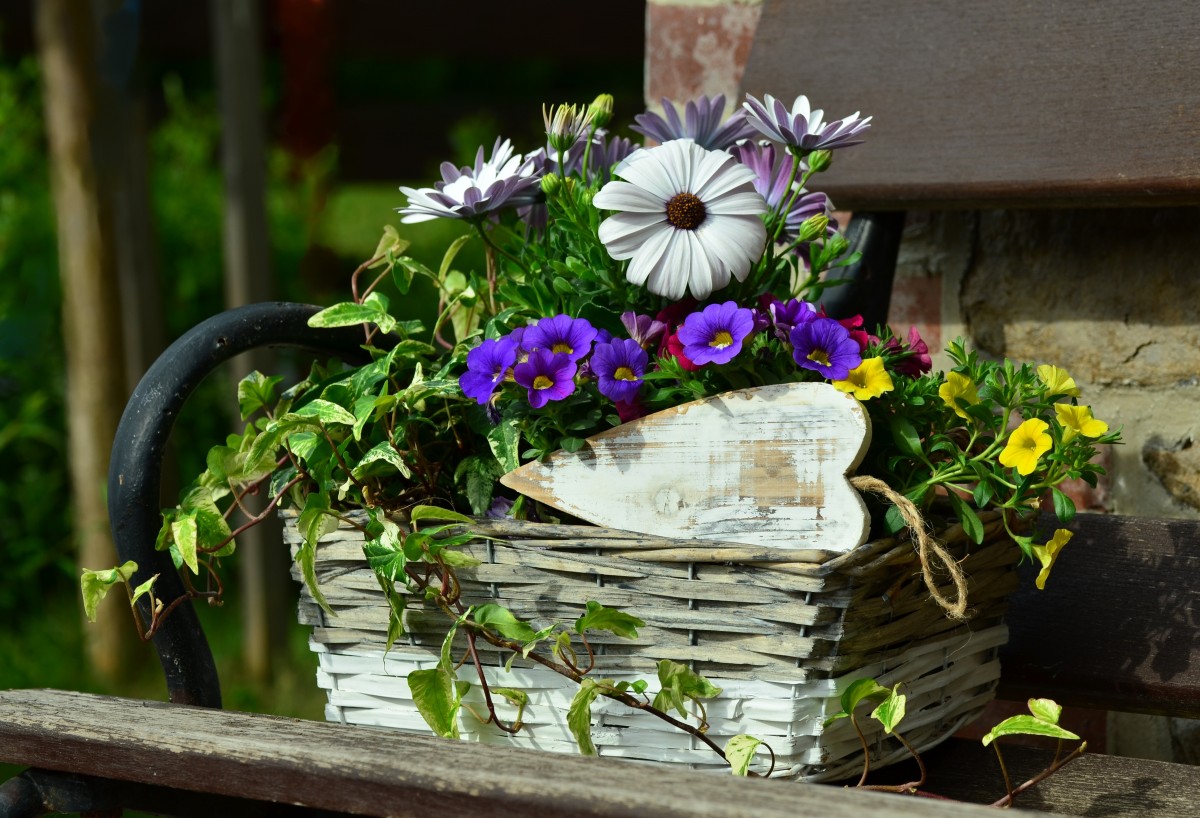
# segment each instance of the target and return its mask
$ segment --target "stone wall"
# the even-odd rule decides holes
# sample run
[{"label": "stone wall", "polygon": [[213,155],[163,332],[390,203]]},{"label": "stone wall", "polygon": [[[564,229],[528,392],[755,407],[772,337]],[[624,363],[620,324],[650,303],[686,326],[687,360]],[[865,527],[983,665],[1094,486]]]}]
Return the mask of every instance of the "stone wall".
[{"label": "stone wall", "polygon": [[[1096,417],[1123,428],[1124,443],[1102,454],[1110,473],[1097,492],[1078,486],[1073,492],[1080,507],[1140,516],[1197,517],[1200,507],[1200,349],[1200,208],[909,212],[889,321],[900,330],[915,323],[932,348],[962,334],[986,355],[1053,363],[1074,375]],[[761,10],[761,0],[647,0],[647,103],[666,97],[681,101],[700,94],[724,93],[734,101]],[[1200,758],[1191,725],[1176,724],[1169,733],[1163,722],[1119,716],[1124,723],[1110,733],[1110,746],[1126,754],[1160,757]],[[819,107],[819,88],[810,94]]]}]

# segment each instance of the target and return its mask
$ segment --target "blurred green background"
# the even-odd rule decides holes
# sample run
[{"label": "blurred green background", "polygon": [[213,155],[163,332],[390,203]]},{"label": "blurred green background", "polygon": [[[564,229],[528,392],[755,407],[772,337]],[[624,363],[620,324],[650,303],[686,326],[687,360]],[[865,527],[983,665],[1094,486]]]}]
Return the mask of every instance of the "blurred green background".
[{"label": "blurred green background", "polygon": [[[328,304],[345,297],[350,273],[374,251],[384,224],[398,225],[417,256],[434,265],[459,225],[443,221],[402,227],[394,210],[405,202],[398,185],[430,186],[443,160],[465,165],[498,134],[512,138],[519,152],[541,146],[541,103],[588,102],[600,91],[616,95],[618,120],[627,123],[642,109],[643,1],[614,0],[603,9],[532,1],[516,11],[494,3],[419,4],[362,0],[274,0],[253,3],[261,23],[264,122],[270,146],[265,189],[270,238],[270,272],[278,298]],[[75,558],[64,414],[62,308],[37,48],[33,30],[33,0],[1,0],[0,10],[0,474],[0,688],[52,687],[162,698],[165,688],[150,646],[141,646],[123,679],[103,679],[88,668]],[[221,138],[209,3],[147,0],[123,3],[137,18],[135,52],[127,55],[129,86],[143,108],[152,230],[149,238],[163,295],[158,314],[169,341],[223,307]],[[246,672],[241,652],[237,582],[232,582],[225,607],[200,612],[217,657],[227,707],[320,719],[324,700],[313,682],[315,662],[298,625],[277,638],[287,660],[265,681]],[[171,482],[184,485],[201,469],[208,445],[220,441],[235,422],[230,377],[207,381],[177,421]]]}]

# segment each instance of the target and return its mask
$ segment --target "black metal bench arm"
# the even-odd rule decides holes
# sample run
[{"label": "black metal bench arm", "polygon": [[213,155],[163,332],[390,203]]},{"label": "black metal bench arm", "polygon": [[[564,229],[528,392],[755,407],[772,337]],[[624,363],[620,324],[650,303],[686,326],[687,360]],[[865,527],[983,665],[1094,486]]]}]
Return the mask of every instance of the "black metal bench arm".
[{"label": "black metal bench arm", "polygon": [[[168,602],[184,594],[184,588],[167,552],[154,550],[160,526],[160,492],[164,454],[169,436],[182,406],[201,381],[219,365],[241,353],[260,347],[293,347],[342,358],[349,362],[365,360],[362,328],[312,329],[307,322],[320,308],[302,304],[273,302],[246,306],[223,312],[197,325],[166,349],[144,375],[126,405],[114,441],[108,480],[108,509],[119,560],[134,560],[140,567],[133,580],[136,585],[159,573],[156,593]],[[170,702],[221,707],[220,686],[211,651],[191,602],[179,606],[160,626],[152,639],[165,674]]]}]

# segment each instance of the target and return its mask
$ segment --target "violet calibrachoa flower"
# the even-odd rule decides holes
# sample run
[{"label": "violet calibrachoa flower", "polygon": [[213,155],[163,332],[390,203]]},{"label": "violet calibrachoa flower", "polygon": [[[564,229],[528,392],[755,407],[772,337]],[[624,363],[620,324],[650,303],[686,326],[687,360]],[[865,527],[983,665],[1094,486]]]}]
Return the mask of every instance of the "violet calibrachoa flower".
[{"label": "violet calibrachoa flower", "polygon": [[592,374],[599,380],[597,385],[600,393],[617,403],[629,403],[634,399],[641,385],[649,360],[647,352],[633,339],[615,339],[609,343],[596,345],[590,363]]},{"label": "violet calibrachoa flower", "polygon": [[535,349],[530,352],[527,360],[514,366],[513,379],[520,385],[526,388],[529,405],[536,409],[542,408],[547,402],[561,400],[574,392],[576,387],[575,378],[577,371],[577,364],[565,354],[552,352],[547,349]]},{"label": "violet calibrachoa flower", "polygon": [[509,337],[498,339],[488,339],[483,341],[480,346],[470,351],[467,356],[468,371],[460,377],[460,387],[466,396],[474,399],[480,404],[486,404],[496,389],[517,361],[516,343]]},{"label": "violet calibrachoa flower", "polygon": [[800,367],[811,370],[832,381],[844,380],[850,371],[861,365],[862,359],[859,344],[852,338],[849,331],[837,321],[827,318],[818,318],[794,327],[790,334],[790,341],[793,347],[793,358]]},{"label": "violet calibrachoa flower", "polygon": [[751,309],[738,307],[737,302],[729,301],[721,304],[710,305],[703,310],[687,316],[677,335],[684,346],[684,353],[696,366],[710,363],[726,364],[742,350],[743,341],[754,329],[754,316]]},{"label": "violet calibrachoa flower", "polygon": [[555,353],[563,353],[572,361],[577,361],[588,354],[592,343],[597,336],[597,330],[586,319],[576,319],[564,314],[560,314],[549,318],[544,318],[532,326],[525,329],[521,342],[524,349],[528,350],[545,349]]}]

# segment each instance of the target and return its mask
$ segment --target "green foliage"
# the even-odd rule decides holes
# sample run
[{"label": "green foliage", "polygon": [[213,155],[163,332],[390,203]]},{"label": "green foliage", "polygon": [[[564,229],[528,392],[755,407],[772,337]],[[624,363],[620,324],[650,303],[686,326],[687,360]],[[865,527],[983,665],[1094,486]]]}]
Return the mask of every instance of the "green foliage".
[{"label": "green foliage", "polygon": [[870,716],[881,722],[888,734],[893,733],[897,724],[904,718],[906,707],[906,697],[899,692],[899,683],[891,689],[880,686],[874,679],[864,678],[853,681],[841,695],[839,701],[842,710],[827,717],[823,725],[827,726],[841,718],[854,718],[855,710],[864,701],[876,702],[877,705]]},{"label": "green foliage", "polygon": [[1079,736],[1059,726],[1058,722],[1063,708],[1052,700],[1046,699],[1030,699],[1027,704],[1031,715],[1018,715],[1007,718],[996,725],[982,737],[983,746],[987,746],[1000,737],[1013,735],[1029,735],[1071,740],[1079,740]]},{"label": "green foliage", "polygon": [[750,735],[741,734],[731,738],[726,744],[724,750],[726,758],[730,765],[732,774],[736,776],[746,776],[749,772],[749,767],[753,760],[758,747],[762,745],[762,741]]}]

